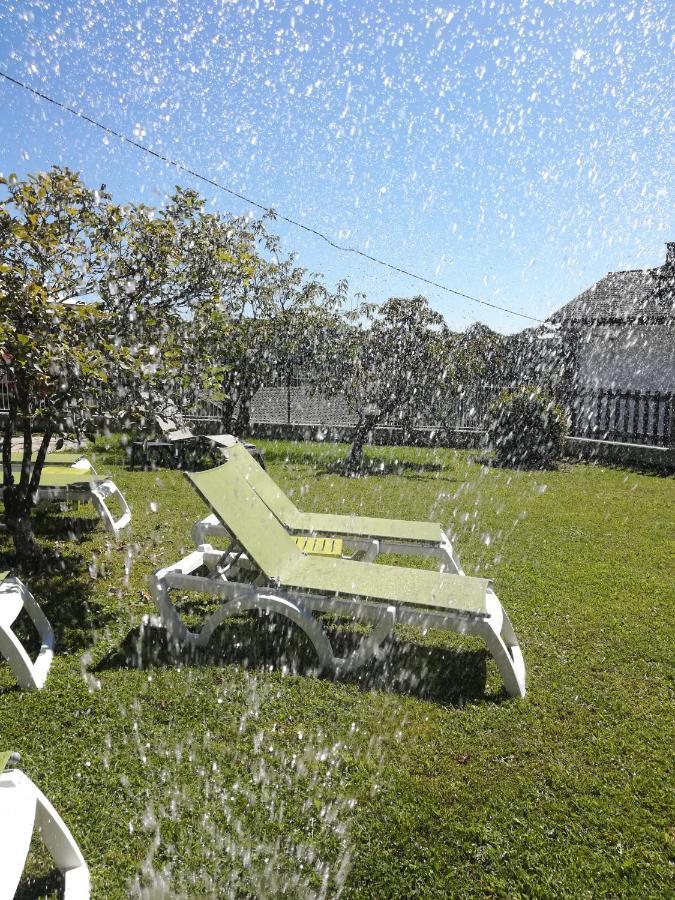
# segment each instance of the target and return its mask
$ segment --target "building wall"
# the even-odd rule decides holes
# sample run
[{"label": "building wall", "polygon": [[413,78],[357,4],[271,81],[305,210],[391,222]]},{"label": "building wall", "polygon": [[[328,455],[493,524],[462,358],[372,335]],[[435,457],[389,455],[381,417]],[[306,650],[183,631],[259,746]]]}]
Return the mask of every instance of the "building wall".
[{"label": "building wall", "polygon": [[675,324],[670,325],[614,326],[594,326],[580,340],[578,374],[580,387],[590,390],[641,391],[675,392]]}]

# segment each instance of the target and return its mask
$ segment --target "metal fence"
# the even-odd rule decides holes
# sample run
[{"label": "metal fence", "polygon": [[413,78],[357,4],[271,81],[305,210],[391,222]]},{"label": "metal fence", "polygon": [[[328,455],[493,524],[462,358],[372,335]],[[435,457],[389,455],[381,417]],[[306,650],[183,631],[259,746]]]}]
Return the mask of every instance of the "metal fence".
[{"label": "metal fence", "polygon": [[[627,443],[635,443],[657,446],[670,446],[675,444],[674,414],[675,410],[674,395],[669,392],[618,392],[606,390],[579,393],[561,404],[569,416],[572,436]],[[251,422],[258,424],[273,424],[343,426],[354,424],[355,420],[342,397],[323,398],[311,395],[301,387],[292,387],[290,405],[285,388],[266,387],[257,394],[251,406]],[[449,399],[443,421],[421,419],[419,425],[430,427],[440,427],[455,430],[484,430],[490,406],[504,389],[497,385],[486,385],[465,392]],[[380,424],[396,426],[398,422],[384,422]]]},{"label": "metal fence", "polygon": [[[675,446],[675,398],[672,392],[619,392],[605,390],[579,393],[564,404],[570,419],[572,436],[620,442],[659,446]],[[311,394],[300,385],[291,387],[290,402],[286,387],[265,387],[258,392],[251,405],[251,422],[257,424],[277,424],[335,426],[348,426],[356,422],[342,397],[323,397]],[[420,421],[420,425],[458,430],[483,430],[490,405],[503,389],[499,386],[489,385],[467,391],[448,400],[445,421]],[[186,414],[186,418],[195,423],[219,423],[222,419],[222,404],[205,400]],[[0,380],[0,417],[9,410],[9,388],[6,382]],[[397,422],[381,423],[396,426]]]},{"label": "metal fence", "polygon": [[10,387],[8,383],[4,379],[0,379],[0,415],[7,412],[9,409]]}]

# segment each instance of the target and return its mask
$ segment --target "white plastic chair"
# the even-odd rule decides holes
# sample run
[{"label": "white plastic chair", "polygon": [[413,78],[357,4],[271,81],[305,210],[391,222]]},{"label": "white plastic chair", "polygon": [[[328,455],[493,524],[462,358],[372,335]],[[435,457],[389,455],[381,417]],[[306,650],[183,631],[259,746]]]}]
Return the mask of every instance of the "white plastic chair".
[{"label": "white plastic chair", "polygon": [[[8,573],[0,573],[0,654],[5,657],[20,687],[26,690],[38,690],[43,687],[53,658],[55,639],[51,625],[32,594],[19,578]],[[41,646],[37,659],[33,662],[11,627],[22,609],[26,610],[40,636]]]},{"label": "white plastic chair", "polygon": [[72,834],[50,802],[26,774],[18,769],[10,769],[0,774],[0,900],[11,900],[19,884],[29,850],[34,827],[38,828],[40,835],[56,866],[63,872],[65,879],[64,897],[68,900],[88,900],[90,893],[90,880],[88,867]]}]

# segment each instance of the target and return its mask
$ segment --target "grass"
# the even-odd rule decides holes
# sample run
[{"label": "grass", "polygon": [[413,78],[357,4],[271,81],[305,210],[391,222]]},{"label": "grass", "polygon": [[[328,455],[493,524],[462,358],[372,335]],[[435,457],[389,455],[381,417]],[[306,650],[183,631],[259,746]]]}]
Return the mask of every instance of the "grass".
[{"label": "grass", "polygon": [[[111,470],[133,508],[133,531],[124,544],[112,544],[88,508],[40,517],[40,540],[58,557],[53,574],[33,577],[30,584],[57,630],[58,653],[44,691],[31,695],[16,690],[7,666],[0,663],[0,746],[20,750],[23,767],[55,803],[76,836],[91,868],[94,896],[437,897],[455,896],[656,897],[672,892],[673,857],[672,720],[673,567],[675,490],[672,479],[583,465],[542,473],[483,468],[463,452],[371,447],[371,475],[356,480],[340,476],[335,465],[345,447],[262,441],[271,473],[303,508],[438,520],[452,531],[467,572],[491,577],[520,637],[528,670],[528,696],[522,701],[505,700],[494,665],[474,639],[399,629],[387,662],[340,681],[302,674],[302,650],[280,649],[278,623],[243,619],[226,627],[205,663],[167,658],[157,632],[153,666],[130,666],[141,616],[154,610],[145,589],[147,575],[189,549],[189,527],[205,509],[178,472],[125,472],[118,452],[96,449],[99,470]],[[33,853],[21,896],[51,895],[56,883],[44,854]],[[0,566],[11,561],[9,540],[0,534]],[[77,534],[75,540],[57,541],[64,525]]]}]

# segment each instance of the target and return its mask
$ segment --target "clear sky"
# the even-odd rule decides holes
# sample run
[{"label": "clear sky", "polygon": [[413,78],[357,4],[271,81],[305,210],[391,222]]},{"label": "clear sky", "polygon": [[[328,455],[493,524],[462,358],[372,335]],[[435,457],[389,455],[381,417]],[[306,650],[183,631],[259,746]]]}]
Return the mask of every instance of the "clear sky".
[{"label": "clear sky", "polygon": [[[675,240],[673,214],[675,62],[672,49],[675,17],[671,0],[428,3],[316,0],[210,0],[149,2],[88,0],[5,0],[0,5],[0,69],[258,201],[349,244],[462,291],[543,318],[610,270],[661,264],[666,240]],[[198,188],[218,209],[245,212],[246,205],[199,183],[0,79],[0,172],[22,174],[60,163],[81,171],[89,185],[105,182],[117,200],[161,204],[176,183]],[[373,300],[422,292],[457,330],[479,319],[501,331],[519,331],[528,322],[465,301],[335,250],[291,226],[276,223],[286,250],[297,251],[300,263],[333,283],[342,277]]]}]

